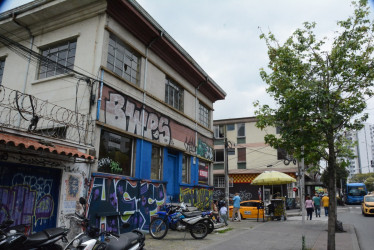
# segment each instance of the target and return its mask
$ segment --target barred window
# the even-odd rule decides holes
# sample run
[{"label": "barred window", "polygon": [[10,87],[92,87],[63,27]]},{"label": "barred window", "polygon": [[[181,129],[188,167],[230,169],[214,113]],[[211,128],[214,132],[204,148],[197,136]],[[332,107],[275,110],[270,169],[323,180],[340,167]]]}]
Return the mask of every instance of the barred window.
[{"label": "barred window", "polygon": [[[225,188],[225,176],[214,176],[214,187],[219,188]],[[233,179],[231,176],[229,179],[229,187],[233,187]]]},{"label": "barred window", "polygon": [[2,80],[4,69],[5,63],[5,59],[0,59],[0,86],[2,84]]},{"label": "barred window", "polygon": [[67,73],[69,69],[73,69],[74,65],[76,49],[76,40],[72,41],[68,41],[54,45],[42,48],[41,53],[43,56],[48,58],[50,60],[42,60],[40,64],[38,77],[41,79],[61,74]]},{"label": "barred window", "polygon": [[183,89],[178,85],[171,80],[170,79],[166,79],[165,92],[165,102],[168,104],[181,111],[183,111]]},{"label": "barred window", "polygon": [[209,113],[209,109],[204,105],[200,103],[199,106],[199,122],[206,127],[210,128],[209,127],[210,120]]},{"label": "barred window", "polygon": [[119,38],[112,34],[110,34],[109,41],[108,53],[107,64],[108,69],[121,77],[134,84],[139,85],[140,57],[129,47],[122,42]]}]

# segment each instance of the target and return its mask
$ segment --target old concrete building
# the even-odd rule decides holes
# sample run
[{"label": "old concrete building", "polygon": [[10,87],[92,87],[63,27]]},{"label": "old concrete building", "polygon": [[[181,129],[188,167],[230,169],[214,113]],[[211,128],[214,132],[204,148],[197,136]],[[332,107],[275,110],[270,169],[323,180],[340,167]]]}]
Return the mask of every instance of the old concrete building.
[{"label": "old concrete building", "polygon": [[[85,127],[93,127],[93,134],[78,130],[78,144],[83,144],[89,153],[95,156],[97,161],[89,167],[90,173],[88,186],[89,214],[93,223],[109,226],[119,228],[124,220],[143,230],[147,230],[151,217],[168,199],[185,201],[201,208],[209,206],[213,192],[213,126],[212,115],[214,102],[224,99],[226,94],[195,61],[135,0],[57,0],[53,1],[39,0],[0,14],[0,63],[2,75],[1,85],[24,94],[34,96],[44,101],[85,115]],[[67,134],[72,126],[81,127],[83,121],[69,120],[70,126],[65,127]],[[33,132],[49,130],[48,123],[39,124],[36,120],[37,127]],[[59,218],[65,213],[60,205],[56,211]],[[66,136],[62,136],[61,141],[70,140]],[[67,180],[61,179],[59,185]]]}]

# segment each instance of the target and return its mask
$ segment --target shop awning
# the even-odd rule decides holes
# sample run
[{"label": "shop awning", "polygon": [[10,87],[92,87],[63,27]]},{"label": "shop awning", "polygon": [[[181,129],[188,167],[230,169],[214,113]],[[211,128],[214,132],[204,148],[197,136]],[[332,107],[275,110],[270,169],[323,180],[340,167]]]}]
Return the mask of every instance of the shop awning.
[{"label": "shop awning", "polygon": [[11,145],[17,147],[23,147],[27,149],[31,149],[36,151],[41,150],[60,155],[81,158],[91,160],[95,157],[81,152],[77,148],[66,146],[58,145],[42,139],[38,140],[16,135],[0,133],[0,144]]}]

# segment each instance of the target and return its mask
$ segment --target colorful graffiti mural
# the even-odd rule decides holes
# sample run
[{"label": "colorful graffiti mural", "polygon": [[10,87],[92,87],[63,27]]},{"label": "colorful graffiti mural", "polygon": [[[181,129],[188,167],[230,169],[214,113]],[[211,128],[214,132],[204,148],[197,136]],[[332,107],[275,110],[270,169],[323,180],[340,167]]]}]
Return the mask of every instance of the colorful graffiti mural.
[{"label": "colorful graffiti mural", "polygon": [[1,208],[0,213],[0,222],[9,219],[15,220],[15,225],[24,224],[29,224],[33,232],[56,226],[57,214],[57,208],[59,193],[59,184],[61,177],[61,170],[16,164],[5,163],[0,163],[0,204]]},{"label": "colorful graffiti mural", "polygon": [[[204,136],[182,122],[185,119],[173,119],[167,116],[150,106],[145,105],[138,101],[108,86],[104,85],[102,92],[104,101],[100,108],[105,115],[101,116],[100,121],[128,132],[142,137],[144,131],[144,137],[151,140],[167,145],[172,145],[177,148],[184,150],[192,154],[196,154],[206,159],[213,160],[213,133],[211,138]],[[199,138],[196,143],[197,136]]]},{"label": "colorful graffiti mural", "polygon": [[[117,179],[108,177],[94,176],[93,183],[90,192],[88,217],[91,223],[100,228],[104,228],[111,231],[121,233],[136,228],[146,231],[148,230],[151,217],[164,205],[166,197],[166,186],[162,183],[155,183],[143,182],[139,180],[123,179]],[[129,222],[132,228],[126,229],[121,228],[124,222]]]},{"label": "colorful graffiti mural", "polygon": [[[109,93],[109,95],[106,99],[105,106],[105,115],[106,123],[117,126],[118,127],[133,134],[142,135],[144,129],[144,136],[149,139],[155,140],[165,144],[170,144],[171,136],[170,122],[169,118],[161,115],[160,114],[146,109],[130,98],[124,95],[116,93]],[[142,127],[143,112],[144,114],[144,120],[146,121],[144,127]]]},{"label": "colorful graffiti mural", "polygon": [[197,153],[198,155],[207,159],[213,160],[213,148],[210,146],[200,138],[199,137],[198,142]]},{"label": "colorful graffiti mural", "polygon": [[213,189],[202,188],[194,187],[181,187],[180,190],[180,202],[189,203],[200,210],[206,210],[210,209],[213,199]]}]

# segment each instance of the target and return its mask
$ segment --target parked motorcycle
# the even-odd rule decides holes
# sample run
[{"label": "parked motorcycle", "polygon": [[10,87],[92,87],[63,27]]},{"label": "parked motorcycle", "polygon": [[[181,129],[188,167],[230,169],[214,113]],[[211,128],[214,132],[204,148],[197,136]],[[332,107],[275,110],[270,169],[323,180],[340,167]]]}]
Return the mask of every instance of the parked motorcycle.
[{"label": "parked motorcycle", "polygon": [[189,217],[198,216],[203,216],[205,219],[203,221],[206,225],[208,228],[208,234],[212,233],[214,229],[213,213],[210,210],[206,211],[190,211],[188,205],[182,202],[180,205],[181,212],[183,212],[183,214],[189,216]]},{"label": "parked motorcycle", "polygon": [[166,211],[160,211],[156,213],[157,217],[152,220],[149,227],[149,232],[152,237],[156,239],[161,239],[165,237],[168,231],[169,227],[174,228],[179,231],[189,231],[192,237],[196,239],[201,239],[205,238],[208,233],[208,228],[204,222],[206,215],[193,215],[191,216],[182,212],[180,206],[170,205],[166,205]]},{"label": "parked motorcycle", "polygon": [[60,240],[67,241],[66,238],[68,230],[64,228],[54,228],[46,229],[42,231],[26,236],[25,234],[13,229],[9,230],[11,225],[15,222],[11,220],[8,220],[3,222],[0,226],[0,250],[17,250],[37,250],[35,249],[44,250],[59,250],[63,248],[55,242]]},{"label": "parked motorcycle", "polygon": [[[90,250],[94,249],[101,250],[109,249],[128,250],[140,250],[144,248],[145,244],[145,235],[140,231],[135,229],[131,232],[120,234],[108,231],[100,231],[97,227],[89,226],[88,221],[89,220],[85,217],[86,213],[86,201],[82,196],[79,201],[82,205],[84,209],[83,215],[76,214],[70,217],[77,220],[80,224],[83,232],[79,234],[73,239],[69,243],[65,248],[67,250]],[[128,223],[123,223],[124,228],[127,228],[131,225]]]}]

